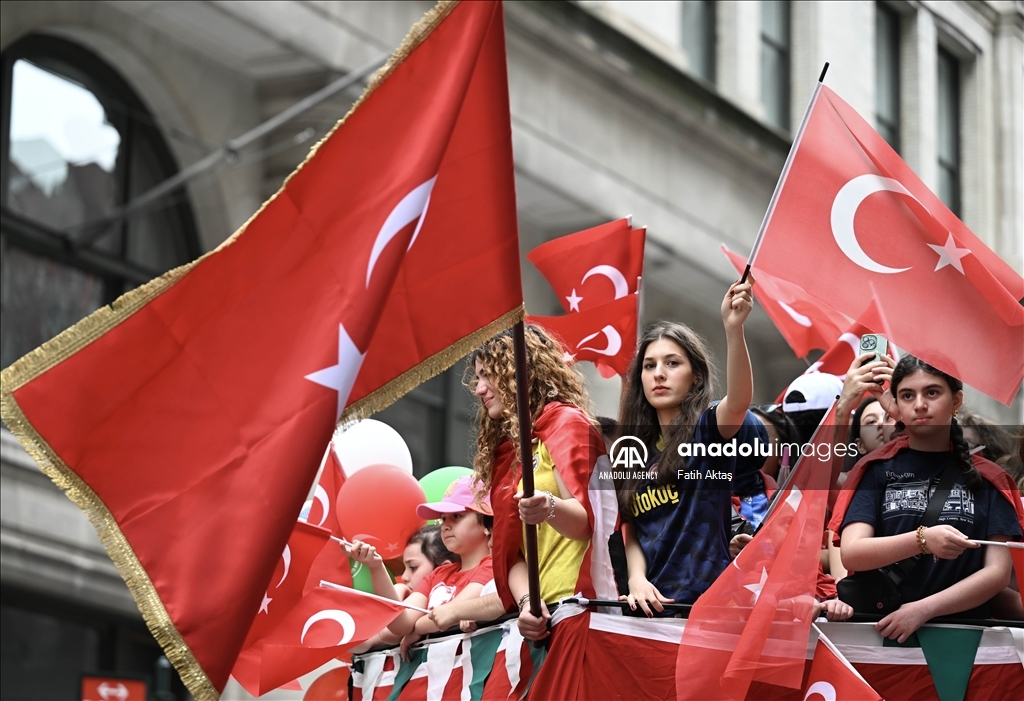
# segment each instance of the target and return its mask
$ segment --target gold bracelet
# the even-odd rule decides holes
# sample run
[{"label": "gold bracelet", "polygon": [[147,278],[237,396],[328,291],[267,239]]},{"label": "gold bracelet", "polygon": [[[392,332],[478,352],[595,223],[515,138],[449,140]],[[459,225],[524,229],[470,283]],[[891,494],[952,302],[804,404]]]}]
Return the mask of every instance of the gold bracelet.
[{"label": "gold bracelet", "polygon": [[931,554],[927,546],[925,534],[927,527],[922,525],[918,527],[917,532],[917,541],[922,554],[926,555]]}]

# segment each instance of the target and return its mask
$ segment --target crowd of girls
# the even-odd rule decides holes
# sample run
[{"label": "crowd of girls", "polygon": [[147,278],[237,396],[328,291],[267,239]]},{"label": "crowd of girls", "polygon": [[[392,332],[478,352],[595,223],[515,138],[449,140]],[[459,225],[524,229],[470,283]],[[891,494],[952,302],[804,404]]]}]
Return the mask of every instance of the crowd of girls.
[{"label": "crowd of girls", "polygon": [[[843,381],[816,391],[828,401],[816,405],[807,392],[788,392],[784,405],[750,406],[755,388],[743,328],[752,308],[751,281],[731,285],[721,307],[727,346],[724,397],[716,394],[714,364],[704,342],[683,323],[657,322],[644,331],[624,382],[618,422],[594,420],[580,372],[565,362],[564,348],[540,327],[526,327],[532,455],[520,455],[512,334],[503,333],[487,341],[469,359],[466,384],[480,402],[474,477],[456,485],[444,502],[420,506],[423,518],[440,518],[441,548],[430,545],[427,533],[407,547],[402,585],[394,586],[372,546],[354,543],[351,556],[370,567],[376,592],[428,609],[429,614],[403,613],[376,642],[414,641],[421,635],[461,624],[463,629],[517,610],[522,635],[537,641],[550,635],[552,605],[567,596],[604,597],[618,595],[636,615],[664,615],[666,603],[693,604],[750,539],[771,494],[784,483],[791,464],[787,455],[714,455],[728,451],[693,451],[702,457],[679,457],[679,445],[805,441],[837,394],[835,441],[855,444],[859,456],[836,468],[838,495],[827,531],[818,588],[819,608],[832,620],[850,617],[854,609],[836,598],[835,579],[916,559],[899,587],[900,605],[877,624],[880,635],[903,641],[930,618],[959,614],[967,617],[1024,616],[1020,605],[998,605],[1011,580],[1011,560],[1007,548],[977,543],[1020,540],[1024,518],[1020,493],[1008,473],[989,459],[1015,446],[1012,438],[979,417],[962,413],[963,393],[960,381],[909,355],[897,362],[869,354],[857,357]],[[634,435],[646,447],[647,465],[616,484],[611,507],[597,486],[598,465],[605,464],[605,436]],[[523,525],[536,525],[541,602],[530,602]],[[956,469],[955,480],[934,524],[920,524],[930,498],[948,465]],[[600,529],[616,500],[621,529],[610,535]],[[523,464],[534,472],[535,493],[523,497]],[[825,379],[802,379],[809,388]],[[749,525],[735,530],[737,517]]]}]

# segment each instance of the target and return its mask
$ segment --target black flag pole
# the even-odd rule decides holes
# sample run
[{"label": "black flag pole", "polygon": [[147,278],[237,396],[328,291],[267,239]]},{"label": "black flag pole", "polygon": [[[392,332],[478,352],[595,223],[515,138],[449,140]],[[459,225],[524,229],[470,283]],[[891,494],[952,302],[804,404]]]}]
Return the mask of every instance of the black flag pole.
[{"label": "black flag pole", "polygon": [[812,94],[784,165],[751,251],[740,282],[745,282],[749,274],[772,216],[783,185],[786,179],[809,119],[810,114],[817,99],[830,63],[825,62]]},{"label": "black flag pole", "polygon": [[[523,486],[523,498],[533,497],[534,493],[534,476],[532,468],[532,422],[529,401],[529,373],[525,337],[525,322],[521,321],[514,326],[513,337],[515,364],[516,397]],[[525,557],[527,562],[530,611],[533,616],[539,618],[542,613],[541,607],[538,556],[537,525],[525,524]]]}]

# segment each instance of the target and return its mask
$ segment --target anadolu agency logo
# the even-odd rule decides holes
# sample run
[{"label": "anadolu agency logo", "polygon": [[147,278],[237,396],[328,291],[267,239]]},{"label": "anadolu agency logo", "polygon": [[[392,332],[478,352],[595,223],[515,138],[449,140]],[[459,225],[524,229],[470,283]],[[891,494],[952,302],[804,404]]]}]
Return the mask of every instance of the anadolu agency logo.
[{"label": "anadolu agency logo", "polygon": [[649,456],[647,447],[638,437],[630,435],[624,435],[615,440],[610,449],[609,454],[612,470],[608,477],[615,479],[643,479],[649,477],[645,468]]}]

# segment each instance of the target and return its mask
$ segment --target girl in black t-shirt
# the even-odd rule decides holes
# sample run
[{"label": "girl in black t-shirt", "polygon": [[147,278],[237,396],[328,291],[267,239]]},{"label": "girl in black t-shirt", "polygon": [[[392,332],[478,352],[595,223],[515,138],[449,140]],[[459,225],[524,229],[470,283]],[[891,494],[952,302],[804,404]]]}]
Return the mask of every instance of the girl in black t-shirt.
[{"label": "girl in black t-shirt", "polygon": [[[903,605],[878,623],[876,629],[882,636],[903,642],[929,619],[968,611],[971,617],[987,616],[986,603],[1009,583],[1011,558],[1006,547],[982,546],[972,540],[1008,541],[1021,537],[1020,506],[1012,503],[997,468],[979,457],[972,459],[955,416],[963,401],[962,382],[912,356],[903,356],[892,374],[891,397],[881,396],[888,409],[905,427],[906,435],[872,453],[851,473],[850,484],[857,489],[852,497],[837,504],[836,518],[841,520],[841,554],[844,565],[852,571],[876,569],[916,555],[923,556],[900,586]],[[937,525],[926,528],[919,525],[943,469],[953,459],[961,472],[943,506]]]}]

